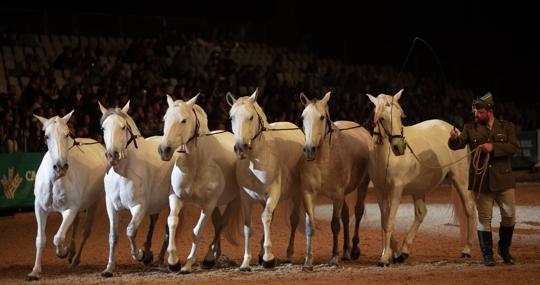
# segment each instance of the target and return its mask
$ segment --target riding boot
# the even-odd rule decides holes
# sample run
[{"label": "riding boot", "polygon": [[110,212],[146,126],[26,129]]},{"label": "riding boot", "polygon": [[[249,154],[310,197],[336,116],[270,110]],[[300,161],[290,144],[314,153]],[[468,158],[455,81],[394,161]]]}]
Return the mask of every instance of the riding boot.
[{"label": "riding boot", "polygon": [[513,234],[514,226],[506,227],[501,224],[499,230],[499,231],[498,254],[503,258],[504,262],[505,263],[510,264],[514,264],[514,260],[512,256],[510,254],[509,248],[511,244]]},{"label": "riding boot", "polygon": [[483,231],[477,231],[481,252],[482,250],[484,265],[487,266],[494,266],[495,264],[493,257],[492,244],[492,234],[491,232]]}]

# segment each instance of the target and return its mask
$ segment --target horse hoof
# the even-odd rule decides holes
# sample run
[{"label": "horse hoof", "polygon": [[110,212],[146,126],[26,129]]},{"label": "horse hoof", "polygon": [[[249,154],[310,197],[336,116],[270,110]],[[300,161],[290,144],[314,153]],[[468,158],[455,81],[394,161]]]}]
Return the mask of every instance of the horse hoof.
[{"label": "horse hoof", "polygon": [[399,257],[393,259],[393,262],[396,263],[403,263],[408,259],[409,255],[410,254],[403,253],[402,254],[398,256]]},{"label": "horse hoof", "polygon": [[472,258],[471,254],[467,253],[462,253],[461,256],[461,258]]},{"label": "horse hoof", "polygon": [[105,278],[109,278],[113,276],[113,273],[108,271],[105,271],[101,273],[101,276]]},{"label": "horse hoof", "polygon": [[274,268],[277,264],[277,262],[275,258],[269,261],[264,261],[264,259],[262,263],[263,267],[264,268],[269,269]]},{"label": "horse hoof", "polygon": [[353,248],[352,252],[351,252],[350,256],[352,260],[357,260],[360,256],[361,255],[360,250],[359,248]]},{"label": "horse hoof", "polygon": [[263,256],[261,255],[259,255],[258,262],[259,265],[262,265],[264,263]]},{"label": "horse hoof", "polygon": [[153,253],[151,251],[147,254],[144,254],[144,257],[143,262],[146,267],[147,267],[151,266],[153,259]]},{"label": "horse hoof", "polygon": [[380,261],[377,263],[378,268],[379,267],[388,267],[389,265],[389,263]]},{"label": "horse hoof", "polygon": [[216,261],[214,260],[205,260],[207,259],[203,260],[202,267],[204,269],[210,269],[212,268],[216,265]]},{"label": "horse hoof", "polygon": [[245,268],[240,267],[240,272],[250,272],[252,271],[251,267],[243,267]]},{"label": "horse hoof", "polygon": [[66,258],[68,256],[69,252],[67,249],[64,254],[62,254],[58,251],[56,251],[56,256],[62,259]]},{"label": "horse hoof", "polygon": [[178,272],[180,270],[181,266],[180,262],[177,263],[173,265],[169,264],[168,267],[170,272]]},{"label": "horse hoof", "polygon": [[189,274],[192,272],[188,270],[180,270],[180,274],[185,275]]},{"label": "horse hoof", "polygon": [[307,272],[312,272],[313,270],[313,266],[311,265],[306,265],[302,266],[302,271]]},{"label": "horse hoof", "polygon": [[28,275],[26,278],[27,281],[38,281],[39,279],[39,277],[37,276]]},{"label": "horse hoof", "polygon": [[137,255],[133,256],[134,259],[140,262],[144,261],[146,256],[146,251],[145,253],[144,249],[139,249],[139,251]]}]

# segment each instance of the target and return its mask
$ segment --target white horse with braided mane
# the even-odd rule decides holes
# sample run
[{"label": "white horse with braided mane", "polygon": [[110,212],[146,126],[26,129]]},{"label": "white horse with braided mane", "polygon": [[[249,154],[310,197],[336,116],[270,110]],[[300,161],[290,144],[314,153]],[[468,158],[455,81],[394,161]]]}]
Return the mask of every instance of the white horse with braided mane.
[{"label": "white horse with braided mane", "polygon": [[[377,97],[366,94],[375,106],[374,113],[374,142],[370,151],[369,175],[374,185],[377,198],[380,207],[383,236],[382,254],[378,262],[379,266],[388,266],[392,257],[394,262],[403,262],[410,255],[410,249],[418,229],[426,214],[425,195],[435,188],[448,176],[459,196],[459,202],[454,198],[454,206],[460,206],[464,211],[466,220],[460,220],[460,231],[466,231],[466,239],[462,257],[470,257],[471,248],[474,235],[474,205],[471,195],[467,189],[468,177],[468,169],[467,160],[461,159],[467,155],[466,150],[453,151],[447,146],[448,135],[453,126],[441,120],[428,120],[409,127],[403,127],[401,119],[405,115],[398,102],[403,91],[403,89],[393,96],[381,94]],[[396,215],[403,193],[412,195],[415,211],[415,219],[404,240],[400,251],[397,250],[397,246],[393,236]]]},{"label": "white horse with braided mane", "polygon": [[[320,100],[310,101],[302,92],[300,99],[305,108],[302,113],[303,126],[305,137],[304,153],[307,160],[302,169],[301,179],[304,196],[304,204],[306,211],[306,233],[307,243],[306,256],[303,270],[309,271],[313,270],[313,259],[311,253],[311,243],[315,228],[313,220],[314,209],[313,201],[318,194],[324,195],[332,200],[333,206],[331,225],[333,236],[332,258],[328,264],[337,265],[339,261],[338,238],[340,227],[340,215],[344,229],[343,259],[356,259],[360,256],[359,241],[359,226],[364,210],[364,201],[369,182],[367,169],[368,163],[369,146],[371,139],[369,132],[357,123],[350,121],[331,121],[328,109],[328,102],[330,98],[330,91]],[[349,210],[344,196],[357,190],[357,199],[355,209],[355,229],[352,250],[349,245]]]},{"label": "white horse with braided mane", "polygon": [[[235,234],[241,219],[240,190],[236,181],[235,165],[236,159],[233,151],[234,143],[234,137],[230,132],[220,131],[209,132],[207,116],[203,109],[196,102],[198,95],[185,102],[181,100],[175,101],[167,94],[168,109],[164,117],[164,134],[161,140],[158,150],[162,160],[169,161],[177,149],[181,146],[180,154],[177,159],[171,175],[171,179],[173,191],[169,196],[170,213],[168,218],[169,232],[168,262],[170,271],[178,271],[180,266],[176,251],[176,232],[178,224],[178,216],[184,204],[193,204],[201,209],[199,220],[193,230],[193,236],[192,247],[185,264],[181,269],[181,273],[190,273],[194,262],[197,246],[200,241],[203,228],[207,218],[211,216],[214,227],[214,239],[203,262],[203,267],[208,268],[212,267],[221,253],[220,236],[223,229],[230,242],[236,245]],[[219,208],[222,204],[227,206],[222,217]]]},{"label": "white horse with braided mane", "polygon": [[[107,268],[100,274],[104,277],[111,277],[115,268],[114,255],[118,237],[117,230],[119,219],[119,210],[128,209],[132,216],[127,228],[127,236],[130,243],[132,258],[138,261],[143,261],[147,266],[152,262],[153,256],[151,249],[151,243],[154,227],[160,212],[167,207],[168,198],[171,191],[170,175],[175,161],[163,162],[156,151],[161,137],[154,137],[143,139],[133,120],[128,114],[129,102],[122,108],[114,108],[108,109],[99,104],[102,113],[101,124],[103,130],[106,149],[105,155],[111,168],[105,176],[104,180],[106,196],[106,206],[110,224],[109,243],[109,255]],[[138,248],[135,240],[138,229],[146,213],[150,215],[150,225],[143,250]],[[158,260],[161,264],[167,240],[166,235]]]},{"label": "white horse with braided mane", "polygon": [[276,266],[276,260],[271,250],[270,227],[274,211],[279,201],[292,198],[294,206],[291,216],[291,232],[287,254],[287,259],[291,259],[294,249],[294,239],[296,228],[298,224],[298,210],[301,199],[299,169],[302,158],[304,139],[301,130],[294,124],[287,122],[268,123],[266,116],[256,101],[258,89],[251,96],[247,96],[236,99],[228,92],[227,101],[231,106],[230,115],[235,141],[234,149],[238,159],[236,169],[237,180],[242,190],[242,205],[245,217],[244,226],[245,252],[240,271],[250,271],[251,251],[250,241],[251,231],[251,217],[252,201],[255,200],[261,203],[263,207],[262,220],[264,232],[261,248],[264,252],[262,259],[263,267],[270,268]]},{"label": "white horse with braided mane", "polygon": [[[36,256],[34,268],[27,278],[31,280],[38,280],[41,272],[41,258],[46,239],[45,234],[46,222],[49,212],[59,212],[62,216],[62,222],[54,238],[53,242],[56,248],[56,256],[63,258],[67,257],[72,266],[78,266],[83,247],[90,234],[100,195],[103,191],[103,178],[107,165],[104,155],[105,149],[95,140],[82,138],[72,139],[67,123],[74,111],[62,117],[55,116],[48,119],[34,115],[42,124],[48,149],[44,156],[37,172],[34,188],[35,200],[35,212],[37,223],[36,250]],[[75,252],[75,238],[78,222],[79,212],[83,211],[87,212],[79,249]],[[64,244],[65,237],[71,225],[73,225],[71,241],[67,247]]]}]

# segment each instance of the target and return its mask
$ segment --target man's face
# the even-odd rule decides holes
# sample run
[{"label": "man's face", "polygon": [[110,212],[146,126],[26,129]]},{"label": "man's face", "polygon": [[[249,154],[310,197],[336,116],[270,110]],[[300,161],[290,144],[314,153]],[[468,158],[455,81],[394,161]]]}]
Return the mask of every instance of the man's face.
[{"label": "man's face", "polygon": [[490,116],[490,113],[491,111],[484,108],[474,108],[473,110],[476,122],[484,125],[488,124]]}]

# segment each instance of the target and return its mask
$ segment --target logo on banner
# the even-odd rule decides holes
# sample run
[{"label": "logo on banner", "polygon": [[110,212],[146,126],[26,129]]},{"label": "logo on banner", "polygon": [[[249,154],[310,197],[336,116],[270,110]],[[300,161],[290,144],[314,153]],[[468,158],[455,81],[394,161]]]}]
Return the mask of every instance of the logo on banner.
[{"label": "logo on banner", "polygon": [[7,199],[14,199],[15,195],[16,192],[22,181],[22,177],[17,173],[14,172],[14,167],[8,167],[8,173],[7,178],[5,174],[2,176],[1,183],[3,188],[4,194]]}]

